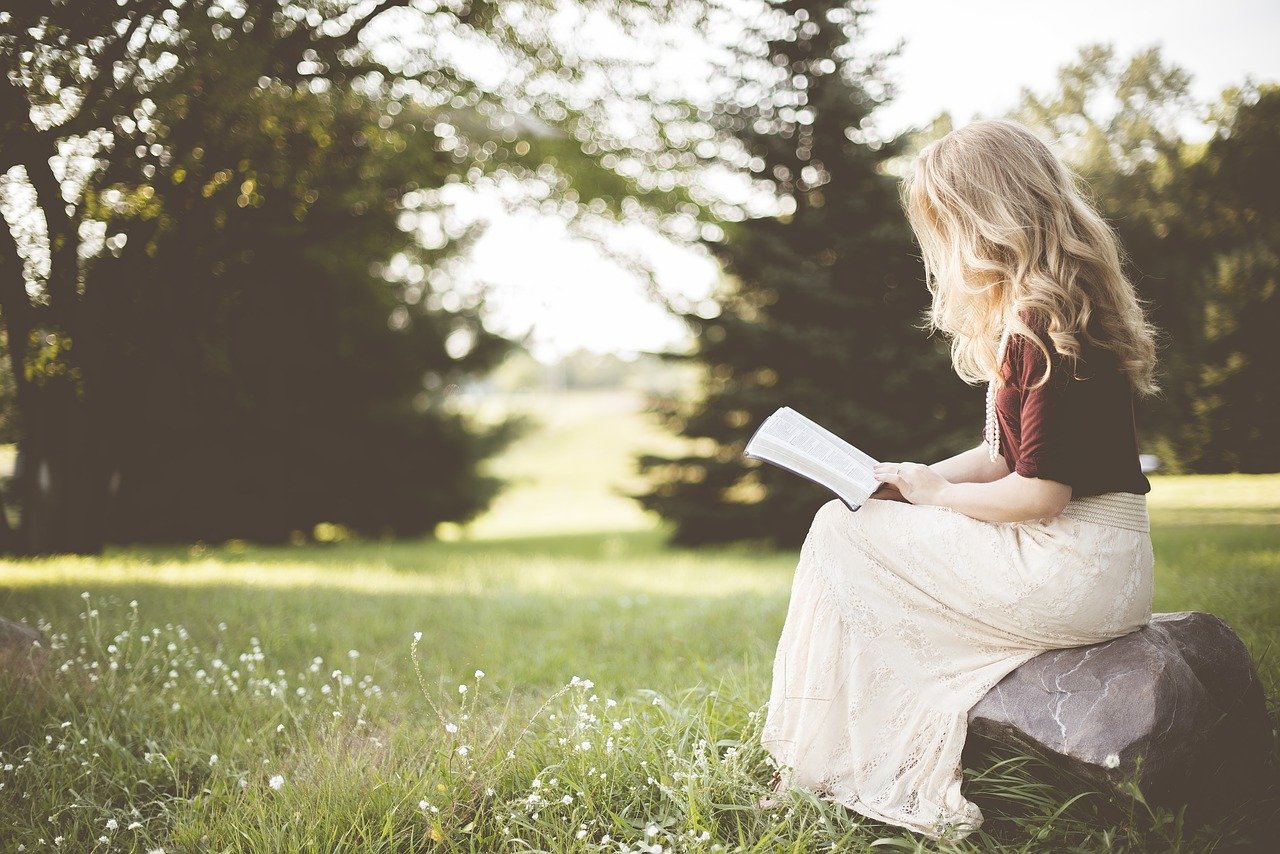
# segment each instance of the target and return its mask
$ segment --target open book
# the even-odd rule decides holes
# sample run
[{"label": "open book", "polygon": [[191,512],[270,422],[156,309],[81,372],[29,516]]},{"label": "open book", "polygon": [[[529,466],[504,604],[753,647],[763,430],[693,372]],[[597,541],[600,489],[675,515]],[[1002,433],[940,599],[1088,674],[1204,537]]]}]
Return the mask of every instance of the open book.
[{"label": "open book", "polygon": [[874,478],[872,468],[876,460],[793,409],[784,406],[765,419],[745,446],[744,456],[762,460],[797,474],[831,490],[852,510],[857,510],[882,483]]}]

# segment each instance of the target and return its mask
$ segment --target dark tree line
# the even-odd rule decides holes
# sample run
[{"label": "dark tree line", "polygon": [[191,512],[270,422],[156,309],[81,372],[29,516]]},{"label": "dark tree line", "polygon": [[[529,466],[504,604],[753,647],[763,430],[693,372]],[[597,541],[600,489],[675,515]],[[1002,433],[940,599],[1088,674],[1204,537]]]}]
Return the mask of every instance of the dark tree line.
[{"label": "dark tree line", "polygon": [[[0,236],[0,312],[7,365],[0,392],[7,405],[1,429],[18,444],[17,466],[0,506],[0,552],[94,551],[109,541],[242,537],[273,541],[329,521],[367,533],[419,533],[481,511],[499,484],[480,474],[479,463],[515,435],[515,421],[484,428],[460,415],[450,397],[462,377],[487,369],[510,345],[482,329],[479,297],[443,300],[445,261],[468,237],[451,232],[444,248],[416,239],[414,224],[429,215],[431,193],[446,184],[500,171],[520,181],[535,175],[557,198],[609,214],[629,200],[669,204],[587,154],[580,130],[593,128],[605,111],[597,99],[567,96],[592,63],[564,53],[536,14],[516,22],[490,1],[449,7],[413,0],[349,3],[248,0],[234,9],[206,0],[57,1],[8,7],[0,15],[0,164],[7,201]],[[514,73],[484,87],[455,67],[438,45],[452,37],[488,46]],[[578,1],[611,14],[659,17],[675,3]]]},{"label": "dark tree line", "polygon": [[[779,406],[790,405],[881,458],[931,462],[977,444],[981,430],[982,394],[954,377],[943,341],[927,340],[920,329],[929,298],[919,258],[896,193],[898,169],[912,152],[951,129],[950,116],[886,142],[867,138],[862,125],[889,87],[875,57],[853,59],[859,40],[859,4],[799,0],[778,5],[790,25],[768,43],[761,59],[780,70],[771,97],[744,109],[732,104],[720,113],[720,127],[740,139],[789,209],[782,214],[724,223],[725,239],[707,243],[726,269],[715,318],[689,310],[682,315],[698,333],[696,352],[684,357],[705,369],[698,399],[659,398],[653,407],[692,449],[681,457],[646,455],[637,460],[652,486],[637,499],[673,523],[673,542],[689,545],[757,538],[796,547],[828,491],[781,470],[741,456],[745,443],[764,418]],[[1027,93],[1012,117],[1043,129],[1089,183],[1100,209],[1117,227],[1126,250],[1128,271],[1162,329],[1161,378],[1165,394],[1140,405],[1140,439],[1172,471],[1280,471],[1277,328],[1280,274],[1280,121],[1280,88],[1228,91],[1216,115],[1217,132],[1206,145],[1189,144],[1177,133],[1176,120],[1192,108],[1187,74],[1165,66],[1154,48],[1118,65],[1109,46],[1093,46],[1060,73],[1061,91],[1046,99]],[[1094,116],[1086,107],[1098,91],[1113,93],[1121,106],[1110,116]]]},{"label": "dark tree line", "polygon": [[925,338],[918,328],[927,301],[910,232],[898,208],[897,183],[885,165],[902,152],[903,140],[874,146],[861,136],[865,120],[883,98],[879,67],[845,49],[858,41],[863,10],[845,1],[778,3],[789,21],[768,43],[762,61],[778,71],[770,97],[749,106],[726,108],[717,113],[723,130],[736,136],[795,208],[780,215],[726,224],[725,239],[709,244],[728,274],[717,317],[684,316],[699,332],[697,352],[689,356],[706,367],[705,393],[699,401],[669,400],[659,406],[670,427],[707,446],[678,459],[647,455],[639,461],[655,485],[640,501],[675,522],[674,541],[689,544],[768,536],[793,544],[802,539],[824,490],[787,472],[741,457],[746,439],[768,414],[787,404],[884,459],[938,456],[979,433],[982,397],[953,378],[945,348]]}]

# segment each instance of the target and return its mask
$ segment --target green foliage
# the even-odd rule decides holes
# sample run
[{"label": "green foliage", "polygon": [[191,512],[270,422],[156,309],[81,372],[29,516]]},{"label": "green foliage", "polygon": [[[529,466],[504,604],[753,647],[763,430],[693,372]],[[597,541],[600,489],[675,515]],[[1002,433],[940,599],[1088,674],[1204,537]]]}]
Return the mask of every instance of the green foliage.
[{"label": "green foliage", "polygon": [[[1060,69],[1058,90],[1044,98],[1028,92],[1012,117],[1047,131],[1093,189],[1099,208],[1115,226],[1127,255],[1127,270],[1162,331],[1159,378],[1164,390],[1159,397],[1141,401],[1137,411],[1145,448],[1159,454],[1170,471],[1261,472],[1280,470],[1280,453],[1275,442],[1280,392],[1275,335],[1280,234],[1276,201],[1280,178],[1276,165],[1277,105],[1280,100],[1275,85],[1227,90],[1209,117],[1217,129],[1207,144],[1191,144],[1183,139],[1177,120],[1193,111],[1188,73],[1165,62],[1156,47],[1119,62],[1111,45],[1094,45],[1082,49],[1078,60]],[[1115,100],[1116,108],[1104,112],[1097,105]]]},{"label": "green foliage", "polygon": [[[101,462],[117,484],[107,508],[106,533],[113,541],[247,538],[277,541],[326,521],[366,534],[430,532],[440,520],[466,520],[488,505],[498,481],[478,473],[478,464],[513,436],[515,421],[483,429],[450,410],[447,396],[464,375],[492,366],[509,347],[479,323],[480,302],[451,311],[433,308],[420,277],[400,282],[375,262],[402,252],[431,264],[397,223],[404,193],[445,180],[451,169],[430,146],[407,145],[413,113],[383,128],[383,105],[343,91],[316,94],[282,87],[249,88],[247,98],[212,85],[199,109],[188,109],[181,96],[167,99],[157,118],[169,125],[171,162],[154,180],[132,184],[125,169],[108,172],[93,198],[124,245],[91,267],[86,340],[93,353],[86,381]],[[461,331],[471,342],[465,354],[449,353],[445,341]]]},{"label": "green foliage", "polygon": [[1205,296],[1200,329],[1203,359],[1198,366],[1197,398],[1191,422],[1181,433],[1180,455],[1188,468],[1200,471],[1272,472],[1280,468],[1280,373],[1280,336],[1275,335],[1280,326],[1280,161],[1280,85],[1261,86],[1256,101],[1239,104],[1194,165],[1190,179],[1195,206],[1187,217],[1198,217],[1202,238],[1210,249],[1210,260],[1201,274]]},{"label": "green foliage", "polygon": [[670,397],[658,403],[672,429],[700,443],[681,457],[643,456],[639,462],[655,483],[639,500],[675,523],[674,540],[684,545],[763,537],[785,545],[799,544],[826,492],[788,473],[741,457],[744,444],[763,419],[780,406],[789,405],[882,460],[930,460],[977,443],[981,430],[981,397],[955,378],[942,343],[926,339],[919,328],[929,297],[887,161],[901,153],[902,141],[869,141],[862,127],[880,99],[870,94],[882,86],[875,63],[859,71],[845,45],[858,43],[860,13],[842,2],[789,3],[791,30],[770,42],[767,64],[779,70],[772,97],[722,112],[723,131],[735,135],[794,209],[729,225],[725,241],[709,244],[726,269],[718,316],[683,315],[700,334],[693,360],[706,367],[703,395],[695,402]]}]

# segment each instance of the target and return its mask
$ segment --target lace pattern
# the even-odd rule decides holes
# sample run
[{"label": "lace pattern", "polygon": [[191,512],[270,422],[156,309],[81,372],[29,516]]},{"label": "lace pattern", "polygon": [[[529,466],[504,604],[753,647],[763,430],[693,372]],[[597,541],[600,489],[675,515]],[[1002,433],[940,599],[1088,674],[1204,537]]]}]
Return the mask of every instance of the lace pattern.
[{"label": "lace pattern", "polygon": [[761,739],[788,781],[864,815],[939,839],[961,839],[982,824],[981,810],[962,795],[960,758],[967,732],[967,712],[1002,676],[1043,651],[1107,640],[1138,629],[1150,619],[1153,563],[1149,533],[1067,515],[1020,523],[986,523],[948,509],[872,500],[855,513],[835,498],[818,509],[801,551],[774,663],[771,694]]}]

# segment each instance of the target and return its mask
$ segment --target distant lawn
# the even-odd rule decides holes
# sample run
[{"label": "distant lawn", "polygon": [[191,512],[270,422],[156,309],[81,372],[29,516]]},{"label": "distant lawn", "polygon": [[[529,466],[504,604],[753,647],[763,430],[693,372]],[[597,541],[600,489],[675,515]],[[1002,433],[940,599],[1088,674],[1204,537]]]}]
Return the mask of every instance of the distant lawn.
[{"label": "distant lawn", "polygon": [[[916,837],[803,800],[786,816],[750,809],[769,774],[756,738],[797,554],[740,549],[667,550],[655,520],[616,492],[635,485],[629,454],[667,441],[620,396],[585,395],[546,403],[544,414],[559,419],[496,462],[495,469],[524,478],[486,517],[440,541],[269,548],[228,545],[113,550],[104,556],[0,563],[0,615],[39,625],[54,642],[53,661],[67,670],[14,693],[0,688],[0,770],[0,827],[0,850],[48,850],[61,835],[60,850],[272,851],[279,850],[633,850],[647,840],[680,850],[862,848],[879,836],[898,838],[910,851]],[[1280,690],[1280,475],[1154,478],[1151,500],[1157,563],[1156,611],[1209,610],[1229,622],[1252,650],[1274,710]],[[1100,850],[1109,827],[1116,848],[1170,849],[1179,833],[1092,795],[1052,818],[1070,793],[1047,790],[1027,817],[1002,813],[1000,793],[1020,784],[1013,768],[1003,777],[969,782],[989,822],[962,850],[1019,849],[1044,828],[1033,849]],[[562,690],[521,739],[516,737],[548,697]],[[1183,842],[1186,851],[1208,848],[1213,834]],[[422,681],[409,658],[416,631]]]}]

